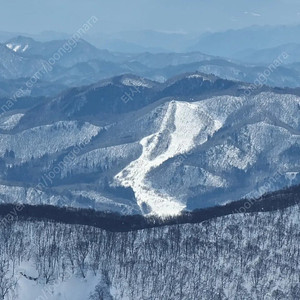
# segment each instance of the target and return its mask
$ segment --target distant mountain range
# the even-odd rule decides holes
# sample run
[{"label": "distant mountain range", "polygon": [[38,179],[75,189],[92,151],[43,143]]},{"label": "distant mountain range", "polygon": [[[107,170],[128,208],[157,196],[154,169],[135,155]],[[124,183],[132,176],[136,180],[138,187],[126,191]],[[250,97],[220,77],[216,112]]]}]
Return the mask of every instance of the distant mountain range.
[{"label": "distant mountain range", "polygon": [[[233,58],[237,53],[251,49],[256,50],[260,50],[277,47],[289,44],[300,44],[300,25],[292,25],[288,26],[253,26],[239,29],[216,32],[196,33],[174,32],[169,32],[149,30],[143,30],[116,32],[87,34],[84,38],[89,42],[99,48],[108,50],[114,52],[133,53],[152,52],[150,53],[191,52],[201,52],[216,56],[227,57]],[[36,40],[44,42],[56,40],[63,40],[67,39],[72,35],[65,33],[61,33],[48,31],[37,34],[31,34],[3,32],[0,31],[0,42],[4,43],[9,40],[17,36],[28,36]]]},{"label": "distant mountain range", "polygon": [[[31,96],[54,96],[68,87],[87,85],[94,83],[102,79],[123,74],[135,74],[156,81],[163,82],[181,73],[197,71],[218,76],[225,79],[243,81],[251,83],[256,82],[273,86],[286,87],[294,87],[298,86],[300,71],[297,65],[297,56],[290,53],[297,53],[297,45],[289,45],[288,49],[283,46],[275,49],[260,50],[258,60],[255,50],[243,52],[236,56],[235,60],[212,56],[200,52],[180,53],[119,53],[98,49],[82,39],[73,47],[67,44],[68,40],[60,40],[41,42],[28,37],[19,36],[7,40],[4,44],[0,44],[0,97],[10,96],[20,89],[25,89]],[[288,58],[270,72],[269,76],[260,77],[267,69],[273,58],[280,54],[282,49],[286,49],[289,54]],[[39,79],[30,89],[25,84],[31,80],[36,82],[35,77]],[[53,61],[53,55],[57,58],[54,64],[50,66],[49,61]],[[247,61],[244,64],[238,61]]]},{"label": "distant mountain range", "polygon": [[257,50],[255,49],[248,49],[240,52],[236,54],[236,59],[253,64],[270,64],[280,57],[284,52],[289,56],[284,60],[284,64],[295,63],[300,61],[300,44],[292,43],[288,43],[290,44],[285,44],[271,48],[266,48]]},{"label": "distant mountain range", "polygon": [[202,35],[194,45],[188,48],[191,51],[201,51],[214,55],[233,57],[237,53],[249,49],[261,50],[264,49],[277,47],[281,45],[293,43],[300,44],[300,25],[295,26],[255,26],[234,30],[228,30],[223,32],[209,33]]}]

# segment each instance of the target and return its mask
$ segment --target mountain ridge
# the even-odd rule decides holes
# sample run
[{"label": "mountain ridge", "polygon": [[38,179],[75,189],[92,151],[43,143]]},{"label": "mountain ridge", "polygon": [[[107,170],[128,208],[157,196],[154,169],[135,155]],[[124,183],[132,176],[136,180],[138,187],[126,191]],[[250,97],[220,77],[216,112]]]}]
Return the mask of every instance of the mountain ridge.
[{"label": "mountain ridge", "polygon": [[[266,86],[254,91],[249,84],[221,79],[213,75],[197,73],[187,73],[176,77],[164,83],[158,83],[131,75],[124,75],[102,81],[94,85],[69,90],[57,97],[49,98],[22,112],[12,110],[0,120],[4,124],[1,135],[2,143],[0,150],[1,159],[2,203],[10,202],[14,198],[26,203],[39,203],[64,206],[71,202],[74,207],[88,207],[104,210],[121,211],[126,214],[139,213],[143,214],[174,215],[185,209],[193,209],[213,206],[251,196],[256,191],[263,193],[299,183],[299,167],[297,162],[300,134],[300,128],[298,116],[300,104],[299,91],[290,89],[274,89]],[[23,183],[19,187],[7,186],[4,182]],[[132,93],[130,101],[123,101],[126,94]]]}]

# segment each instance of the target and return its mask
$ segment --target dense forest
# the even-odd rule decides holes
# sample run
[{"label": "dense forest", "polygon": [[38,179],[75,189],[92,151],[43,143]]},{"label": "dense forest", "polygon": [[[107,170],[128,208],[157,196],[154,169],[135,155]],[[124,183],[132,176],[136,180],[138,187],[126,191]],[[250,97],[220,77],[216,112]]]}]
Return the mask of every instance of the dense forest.
[{"label": "dense forest", "polygon": [[[112,232],[91,226],[61,224],[47,221],[14,221],[0,228],[0,299],[36,299],[28,295],[28,288],[24,291],[24,282],[34,288],[40,287],[47,294],[35,298],[39,300],[52,299],[61,299],[55,293],[63,283],[74,277],[89,286],[93,275],[98,281],[84,299],[145,299],[149,300],[158,299],[207,300],[228,299],[291,300],[300,299],[300,206],[296,205],[285,209],[269,212],[245,214],[234,214],[195,224],[176,225],[126,232]],[[19,268],[30,265],[31,269]]]},{"label": "dense forest", "polygon": [[[163,220],[154,217],[130,216],[123,216],[92,211],[43,206],[5,205],[1,206],[2,224],[0,229],[0,299],[11,300],[27,299],[44,300],[48,299],[103,300],[143,299],[221,300],[225,299],[290,300],[300,299],[300,219],[299,186],[266,195],[258,199],[244,200],[218,207],[186,213],[180,216]],[[68,298],[62,298],[61,288],[71,280],[73,285],[80,284],[81,291],[87,293],[80,298],[76,298],[71,289],[65,289],[71,293]]]}]

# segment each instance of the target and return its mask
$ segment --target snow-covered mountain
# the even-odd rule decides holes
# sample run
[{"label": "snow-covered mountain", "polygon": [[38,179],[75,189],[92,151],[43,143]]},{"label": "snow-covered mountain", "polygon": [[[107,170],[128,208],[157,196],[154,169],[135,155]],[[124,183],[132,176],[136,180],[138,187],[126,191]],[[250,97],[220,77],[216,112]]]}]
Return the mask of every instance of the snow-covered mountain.
[{"label": "snow-covered mountain", "polygon": [[300,142],[299,129],[299,115],[300,98],[288,95],[278,95],[270,93],[262,93],[256,96],[248,98],[224,96],[211,98],[190,103],[178,101],[168,102],[158,130],[140,140],[143,149],[141,156],[130,164],[114,177],[117,182],[134,190],[138,203],[147,205],[155,213],[162,214],[177,213],[188,206],[194,208],[216,204],[248,196],[260,189],[270,178],[280,174],[274,183],[270,184],[269,189],[276,189],[299,181],[297,159],[291,160],[290,154],[296,152]]},{"label": "snow-covered mountain", "polygon": [[[53,56],[54,54],[59,52],[60,58],[58,64],[67,67],[69,67],[81,62],[90,61],[88,60],[96,59],[112,61],[117,61],[117,58],[114,58],[114,55],[107,51],[98,49],[82,39],[78,40],[75,44],[66,39],[64,40],[56,40],[44,42],[36,41],[34,39],[24,36],[18,36],[9,40],[5,43],[7,47],[17,53],[21,53],[26,56],[37,56],[47,60]],[[60,49],[63,48],[64,52]]]},{"label": "snow-covered mountain", "polygon": [[0,43],[0,78],[7,79],[13,79],[25,77],[29,77],[33,75],[43,67],[43,60],[38,58],[30,57],[25,57],[16,52],[5,45]]},{"label": "snow-covered mountain", "polygon": [[[212,75],[189,73],[174,78],[164,83],[159,83],[135,76],[121,76],[103,81],[88,87],[71,89],[56,97],[29,107],[21,112],[12,110],[0,117],[1,159],[0,170],[3,193],[0,198],[2,203],[16,201],[20,202],[85,207],[121,212],[126,214],[137,213],[162,215],[178,215],[180,211],[212,206],[248,197],[257,197],[267,192],[283,188],[300,182],[299,170],[300,124],[299,112],[300,102],[297,90],[278,90],[265,87],[254,91],[250,85],[221,79]],[[26,195],[42,194],[39,198]]]}]

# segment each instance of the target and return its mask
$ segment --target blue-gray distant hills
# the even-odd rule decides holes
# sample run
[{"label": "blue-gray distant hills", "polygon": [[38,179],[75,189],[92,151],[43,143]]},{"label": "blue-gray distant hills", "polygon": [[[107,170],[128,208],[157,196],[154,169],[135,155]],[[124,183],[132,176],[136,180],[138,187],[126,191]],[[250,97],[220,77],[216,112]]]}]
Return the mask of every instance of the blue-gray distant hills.
[{"label": "blue-gray distant hills", "polygon": [[[272,71],[257,82],[259,76],[269,68],[269,64],[281,54],[281,48],[273,50],[262,50],[261,60],[257,59],[256,50],[248,50],[234,55],[234,59],[227,59],[205,54],[205,52],[184,52],[180,53],[172,52],[152,53],[148,52],[140,53],[124,53],[101,50],[83,40],[79,40],[76,46],[70,47],[67,39],[42,42],[23,36],[18,36],[8,40],[0,46],[0,97],[11,96],[20,89],[26,90],[26,93],[32,96],[53,96],[69,87],[88,85],[103,79],[124,74],[135,74],[156,81],[163,82],[181,73],[197,71],[218,76],[225,79],[242,81],[252,83],[283,87],[294,87],[298,85],[300,71],[297,62],[297,45],[284,48],[289,55],[287,59],[280,62]],[[38,77],[38,82],[28,89],[26,83],[34,77]],[[57,59],[51,66],[48,61],[53,62],[54,55]]]}]

